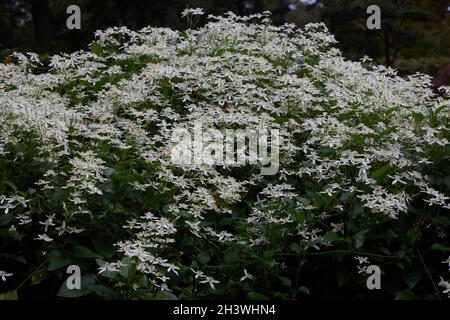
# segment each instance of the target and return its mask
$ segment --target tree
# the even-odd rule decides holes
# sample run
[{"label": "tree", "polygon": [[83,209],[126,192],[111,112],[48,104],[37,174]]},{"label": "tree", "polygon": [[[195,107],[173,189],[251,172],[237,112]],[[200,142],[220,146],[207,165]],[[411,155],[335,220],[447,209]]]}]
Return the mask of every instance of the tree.
[{"label": "tree", "polygon": [[[343,50],[357,56],[367,53],[379,63],[383,63],[388,66],[393,66],[401,55],[408,56],[408,52],[413,52],[417,56],[419,50],[429,49],[433,41],[429,36],[430,31],[437,27],[446,18],[448,3],[444,0],[339,0],[322,0],[321,2],[324,6],[323,17],[330,29],[335,35]],[[366,26],[367,15],[366,10],[368,6],[373,4],[378,5],[381,9],[382,23],[381,30],[368,30]]]},{"label": "tree", "polygon": [[36,47],[39,52],[48,52],[50,47],[50,35],[51,31],[50,20],[50,13],[49,4],[48,0],[31,0],[31,12],[33,19],[33,27],[36,44]]}]

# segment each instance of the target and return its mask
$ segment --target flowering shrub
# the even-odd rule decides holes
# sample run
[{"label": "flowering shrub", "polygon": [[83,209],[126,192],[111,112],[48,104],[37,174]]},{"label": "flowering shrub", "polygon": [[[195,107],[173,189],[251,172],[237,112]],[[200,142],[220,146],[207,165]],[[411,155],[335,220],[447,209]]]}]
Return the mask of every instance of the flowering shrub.
[{"label": "flowering shrub", "polygon": [[[38,292],[47,296],[157,299],[162,298],[296,298],[341,296],[351,298],[440,298],[449,292],[448,271],[450,208],[450,99],[433,96],[428,76],[418,75],[400,78],[393,69],[372,65],[366,58],[361,62],[347,62],[333,46],[335,41],[323,24],[310,24],[300,31],[293,25],[274,27],[265,14],[239,18],[230,14],[224,17],[210,16],[206,26],[181,32],[163,28],[145,28],[136,32],[121,27],[98,31],[90,52],[56,55],[46,62],[34,54],[15,54],[16,64],[0,65],[0,238],[0,291],[26,298]],[[175,129],[192,128],[197,121],[210,128],[274,128],[280,130],[279,171],[273,175],[261,176],[261,162],[233,166],[202,164],[180,166],[171,161],[171,136]],[[378,265],[382,271],[382,290],[368,291],[365,270],[369,264]],[[81,266],[81,290],[68,290],[65,285],[67,265]],[[194,21],[204,12],[200,10],[184,13]]]}]

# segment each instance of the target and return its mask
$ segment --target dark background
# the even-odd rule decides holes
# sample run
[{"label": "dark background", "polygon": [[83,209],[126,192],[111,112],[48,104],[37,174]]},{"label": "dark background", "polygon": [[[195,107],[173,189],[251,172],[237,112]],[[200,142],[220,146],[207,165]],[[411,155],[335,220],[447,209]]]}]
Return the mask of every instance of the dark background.
[{"label": "dark background", "polygon": [[[186,23],[181,17],[181,12],[188,7],[202,7],[207,14],[221,14],[228,11],[232,11],[238,14],[248,14],[265,10],[271,10],[275,25],[287,22],[302,26],[309,22],[325,22],[338,41],[345,56],[351,59],[358,59],[366,55],[372,57],[376,62],[397,68],[402,75],[420,71],[434,76],[445,65],[450,63],[450,0],[249,0],[193,0],[189,1],[173,0],[0,0],[0,59],[7,63],[13,51],[32,51],[44,54],[51,54],[86,49],[92,40],[95,30],[102,29],[112,26],[125,26],[135,30],[147,26],[169,27],[180,30],[186,27]],[[382,30],[366,30],[366,9],[371,3],[381,6],[382,22]],[[82,30],[68,30],[66,26],[67,13],[66,8],[72,4],[76,4],[81,8]]]}]

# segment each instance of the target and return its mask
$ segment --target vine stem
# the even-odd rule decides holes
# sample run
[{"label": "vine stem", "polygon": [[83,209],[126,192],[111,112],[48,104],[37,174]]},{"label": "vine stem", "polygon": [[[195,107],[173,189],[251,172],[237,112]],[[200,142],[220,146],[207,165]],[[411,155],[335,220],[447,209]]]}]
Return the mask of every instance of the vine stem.
[{"label": "vine stem", "polygon": [[432,283],[435,290],[435,292],[439,300],[443,300],[442,299],[440,295],[439,291],[436,285],[428,268],[420,252],[418,250],[418,255],[427,273],[429,278]]},{"label": "vine stem", "polygon": [[313,253],[307,253],[307,255],[323,255],[337,253],[350,253],[359,255],[364,256],[370,256],[384,258],[398,258],[397,256],[391,255],[384,255],[369,253],[361,252],[350,250],[332,250],[330,251],[325,251]]},{"label": "vine stem", "polygon": [[49,259],[47,257],[43,262],[28,275],[19,285],[15,290],[17,291],[18,290],[31,278],[34,273],[38,271],[47,263]]}]

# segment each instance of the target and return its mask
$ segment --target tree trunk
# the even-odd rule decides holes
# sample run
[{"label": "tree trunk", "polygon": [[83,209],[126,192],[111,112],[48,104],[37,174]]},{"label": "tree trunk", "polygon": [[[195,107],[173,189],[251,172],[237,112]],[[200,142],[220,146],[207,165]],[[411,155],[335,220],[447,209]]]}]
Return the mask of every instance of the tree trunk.
[{"label": "tree trunk", "polygon": [[50,13],[48,0],[33,0],[31,3],[31,12],[33,19],[33,28],[37,51],[44,53],[48,53],[50,46]]}]

